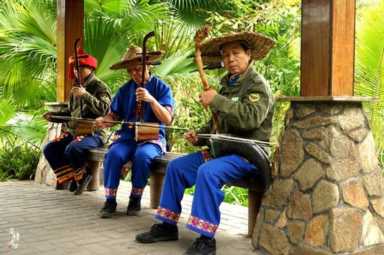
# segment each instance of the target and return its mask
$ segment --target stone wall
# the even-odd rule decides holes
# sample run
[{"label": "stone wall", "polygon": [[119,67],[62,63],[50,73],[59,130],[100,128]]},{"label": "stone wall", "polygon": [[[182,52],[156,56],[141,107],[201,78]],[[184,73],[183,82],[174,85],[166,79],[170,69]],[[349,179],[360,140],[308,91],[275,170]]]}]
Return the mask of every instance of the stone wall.
[{"label": "stone wall", "polygon": [[361,103],[333,102],[322,103],[316,102],[293,102],[287,114],[285,128],[274,164],[273,183],[264,196],[257,220],[252,239],[253,246],[261,253],[274,255],[349,254],[384,254],[384,181],[375,150],[373,138],[367,119],[362,109]]},{"label": "stone wall", "polygon": [[[41,153],[39,161],[35,172],[35,176],[34,181],[37,183],[42,184],[46,184],[51,186],[55,186],[56,184],[56,177],[52,169],[49,165],[48,161],[44,157],[43,153]],[[61,130],[61,124],[55,123],[51,123],[51,121],[48,125],[48,127],[47,134],[41,146],[41,150],[42,152],[44,148],[46,144],[50,141],[51,141],[60,134]]]}]

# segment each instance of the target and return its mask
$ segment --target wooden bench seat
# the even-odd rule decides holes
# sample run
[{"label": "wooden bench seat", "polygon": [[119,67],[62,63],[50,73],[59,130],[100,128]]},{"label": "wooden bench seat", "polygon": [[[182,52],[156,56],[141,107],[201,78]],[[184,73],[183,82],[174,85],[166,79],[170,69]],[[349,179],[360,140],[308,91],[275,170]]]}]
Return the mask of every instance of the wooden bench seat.
[{"label": "wooden bench seat", "polygon": [[[185,154],[181,154],[168,152],[163,155],[154,159],[151,167],[150,180],[150,207],[155,210],[159,205],[160,198],[163,181],[168,163],[172,160]],[[262,197],[264,193],[263,186],[259,179],[255,178],[245,178],[239,182],[227,184],[229,185],[248,189],[248,235],[251,236],[253,231]],[[88,164],[92,170],[94,178],[90,184],[88,190],[96,190],[102,182],[102,164],[107,148],[91,149],[88,156]]]}]

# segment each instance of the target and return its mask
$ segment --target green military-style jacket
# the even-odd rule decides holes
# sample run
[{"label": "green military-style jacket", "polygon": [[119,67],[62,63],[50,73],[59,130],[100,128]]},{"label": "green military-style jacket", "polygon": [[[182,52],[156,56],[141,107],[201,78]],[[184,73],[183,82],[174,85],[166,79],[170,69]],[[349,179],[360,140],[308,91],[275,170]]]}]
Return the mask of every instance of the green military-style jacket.
[{"label": "green military-style jacket", "polygon": [[[273,107],[273,98],[271,90],[267,81],[250,67],[246,72],[242,74],[234,84],[228,85],[229,74],[223,77],[221,84],[222,87],[219,92],[214,98],[210,105],[213,112],[217,114],[218,122],[218,133],[225,134],[248,139],[255,139],[265,141],[269,141],[272,127]],[[208,133],[212,132],[212,119],[208,124],[197,132],[199,133]],[[203,141],[198,141],[199,146],[205,143]]]},{"label": "green military-style jacket", "polygon": [[[87,118],[94,119],[101,116],[104,116],[108,113],[111,102],[111,93],[109,89],[104,82],[99,79],[92,73],[88,77],[83,85],[87,92],[82,97],[76,97],[71,94],[69,101],[69,113],[71,117],[81,118]],[[99,133],[104,143],[106,142],[107,135],[106,130],[98,129],[95,131]],[[76,121],[70,121],[67,125],[70,131],[74,136],[74,130]],[[82,104],[82,110],[80,109]]]}]

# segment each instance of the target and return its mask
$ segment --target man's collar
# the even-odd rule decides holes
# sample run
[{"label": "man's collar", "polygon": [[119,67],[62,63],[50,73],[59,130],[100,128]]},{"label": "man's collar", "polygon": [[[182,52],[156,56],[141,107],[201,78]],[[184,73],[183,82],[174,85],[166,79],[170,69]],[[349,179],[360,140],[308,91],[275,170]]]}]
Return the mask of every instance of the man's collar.
[{"label": "man's collar", "polygon": [[232,75],[229,73],[223,77],[222,81],[221,79],[221,84],[225,86],[235,86],[241,82],[244,78],[248,76],[252,69],[251,65],[249,65],[247,69],[244,73],[237,75]]},{"label": "man's collar", "polygon": [[[148,79],[145,84],[145,85],[149,83],[150,83],[153,78],[153,74],[152,76],[151,73]],[[130,82],[132,82],[137,86],[141,85],[142,84],[137,84],[136,81],[134,81],[131,77]]]},{"label": "man's collar", "polygon": [[95,77],[94,71],[93,71],[84,79],[84,83],[83,86],[86,87]]}]

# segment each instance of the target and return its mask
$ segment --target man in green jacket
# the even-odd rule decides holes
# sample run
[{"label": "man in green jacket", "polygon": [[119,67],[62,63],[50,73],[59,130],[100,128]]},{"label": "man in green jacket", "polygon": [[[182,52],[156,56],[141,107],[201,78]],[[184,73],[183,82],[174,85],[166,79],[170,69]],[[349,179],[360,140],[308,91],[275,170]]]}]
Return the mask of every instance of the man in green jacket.
[{"label": "man in green jacket", "polygon": [[[252,69],[252,60],[262,59],[273,45],[273,41],[257,33],[245,32],[228,35],[210,40],[202,45],[201,51],[205,63],[222,61],[225,68],[228,72],[221,81],[222,88],[218,92],[211,88],[200,95],[200,102],[205,106],[210,108],[215,117],[215,121],[211,120],[207,126],[197,132],[191,130],[185,134],[185,138],[194,145],[204,145],[207,141],[199,138],[197,134],[217,132],[235,137],[260,140],[268,142],[271,132],[273,109],[273,100],[271,91],[267,82]],[[247,176],[259,172],[260,168],[241,156],[234,153],[212,159],[207,152],[197,152],[175,159],[169,163],[167,170],[159,208],[155,217],[163,223],[153,225],[150,231],[136,236],[137,242],[146,243],[174,240],[178,239],[177,221],[181,212],[181,202],[185,189],[195,185],[195,190],[191,214],[187,224],[187,228],[201,235],[184,254],[216,254],[216,245],[214,237],[220,221],[220,214],[219,207],[224,198],[224,194],[221,189],[224,184],[237,181]],[[218,130],[213,130],[215,125]]]},{"label": "man in green jacket", "polygon": [[[75,60],[72,56],[69,60],[69,76],[75,83],[71,91],[68,108],[66,112],[59,115],[49,112],[43,115],[48,121],[65,123],[60,136],[46,145],[43,152],[47,160],[54,171],[57,178],[57,184],[60,186],[67,182],[71,181],[70,190],[75,192],[76,195],[81,194],[92,178],[86,166],[86,155],[88,151],[93,148],[100,147],[105,143],[106,137],[106,131],[101,129],[93,130],[91,125],[89,133],[79,134],[81,119],[94,119],[107,114],[111,101],[111,94],[109,88],[99,79],[95,76],[94,71],[97,66],[97,60],[92,56],[83,52],[82,49],[78,49],[79,70],[76,69],[74,64]],[[93,125],[89,122],[82,122],[86,124]]]}]

